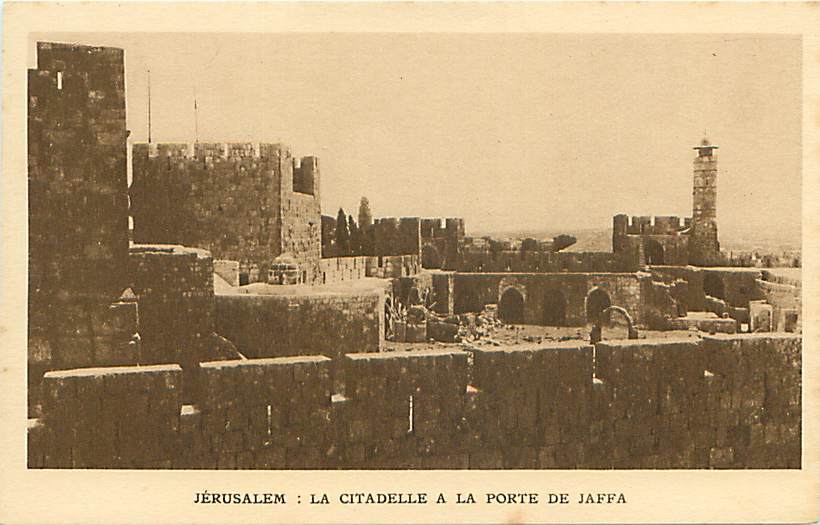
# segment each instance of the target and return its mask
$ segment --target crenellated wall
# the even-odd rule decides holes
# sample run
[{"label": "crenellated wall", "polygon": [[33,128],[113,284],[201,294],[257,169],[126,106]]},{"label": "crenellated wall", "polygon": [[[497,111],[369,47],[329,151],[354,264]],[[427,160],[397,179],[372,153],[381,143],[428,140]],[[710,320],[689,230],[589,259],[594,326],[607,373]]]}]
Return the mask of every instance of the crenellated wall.
[{"label": "crenellated wall", "polygon": [[658,265],[684,265],[689,264],[689,244],[690,240],[688,229],[691,224],[691,218],[686,218],[682,223],[678,216],[634,216],[630,218],[624,214],[620,214],[613,217],[613,252],[624,255],[631,254],[634,259],[636,252],[640,252],[640,258],[643,264]]},{"label": "crenellated wall", "polygon": [[443,221],[439,218],[433,219],[421,219],[421,238],[422,244],[421,248],[422,264],[425,268],[453,270],[457,269],[461,256],[461,250],[465,235],[464,220],[459,218],[448,218]]},{"label": "crenellated wall", "polygon": [[[593,347],[581,341],[482,348],[351,354],[340,358],[341,367],[322,355],[202,363],[203,387],[195,404],[182,406],[179,394],[182,374],[177,366],[69,370],[46,374],[48,399],[42,419],[29,421],[29,467],[265,469],[333,468],[540,469],[801,468],[801,339],[795,335],[715,335],[702,339],[605,341]],[[344,384],[344,395],[334,388],[334,383]]]},{"label": "crenellated wall", "polygon": [[134,240],[139,243],[180,244],[210,250],[217,259],[237,260],[244,265],[256,264],[263,280],[267,275],[267,268],[278,256],[286,254],[296,260],[305,282],[313,282],[317,277],[321,246],[320,178],[318,161],[315,157],[293,158],[288,147],[280,144],[256,143],[226,143],[150,144],[133,144],[133,180],[130,190],[132,215],[134,222]]},{"label": "crenellated wall", "polygon": [[366,233],[372,237],[372,245],[375,251],[368,255],[381,256],[408,255],[420,256],[421,251],[421,219],[414,217],[391,218],[376,218],[372,226]]}]

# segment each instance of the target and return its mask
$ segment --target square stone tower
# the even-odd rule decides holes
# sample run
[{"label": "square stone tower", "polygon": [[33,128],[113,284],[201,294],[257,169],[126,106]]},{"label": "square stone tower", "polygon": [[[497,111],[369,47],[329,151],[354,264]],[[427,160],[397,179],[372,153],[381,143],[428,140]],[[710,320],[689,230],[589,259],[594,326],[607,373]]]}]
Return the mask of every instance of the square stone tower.
[{"label": "square stone tower", "polygon": [[719,147],[711,144],[705,137],[700,144],[693,148],[699,153],[694,160],[693,193],[693,213],[690,233],[689,252],[689,263],[701,266],[720,265],[721,257],[717,229],[717,158],[714,151]]}]

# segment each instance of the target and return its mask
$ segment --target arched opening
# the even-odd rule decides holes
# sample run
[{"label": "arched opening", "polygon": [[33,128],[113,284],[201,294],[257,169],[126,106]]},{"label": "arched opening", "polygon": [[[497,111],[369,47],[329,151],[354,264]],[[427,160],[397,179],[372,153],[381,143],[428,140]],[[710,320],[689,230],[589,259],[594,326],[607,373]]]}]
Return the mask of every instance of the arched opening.
[{"label": "arched opening", "polygon": [[441,258],[438,251],[436,247],[432,245],[427,245],[422,248],[422,267],[428,269],[437,269],[441,267]]},{"label": "arched opening", "polygon": [[704,275],[703,288],[706,295],[716,298],[725,300],[725,287],[722,279],[717,274],[706,272]]},{"label": "arched opening", "polygon": [[600,288],[595,288],[587,295],[586,307],[587,322],[592,323],[598,322],[601,314],[605,309],[611,306],[611,301],[608,293]]},{"label": "arched opening", "polygon": [[661,243],[652,239],[646,239],[644,243],[644,250],[646,262],[649,265],[664,265],[664,249]]},{"label": "arched opening", "polygon": [[519,324],[523,323],[524,299],[520,291],[514,288],[508,288],[502,295],[498,305],[498,315],[500,320],[509,324]]},{"label": "arched opening", "polygon": [[542,324],[549,326],[564,326],[566,323],[566,300],[563,294],[558,290],[548,290],[544,296],[542,314]]},{"label": "arched opening", "polygon": [[630,314],[624,309],[617,306],[610,306],[602,311],[601,316],[601,326],[602,330],[600,335],[603,340],[626,339],[638,339],[638,333]]}]

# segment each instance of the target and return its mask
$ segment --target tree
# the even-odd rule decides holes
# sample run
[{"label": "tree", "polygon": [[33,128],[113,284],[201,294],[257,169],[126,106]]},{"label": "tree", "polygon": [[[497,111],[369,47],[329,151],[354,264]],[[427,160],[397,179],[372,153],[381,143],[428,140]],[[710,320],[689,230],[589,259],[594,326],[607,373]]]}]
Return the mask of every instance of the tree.
[{"label": "tree", "polygon": [[526,238],[521,241],[520,250],[522,254],[529,251],[532,252],[538,251],[539,248],[538,241],[532,238]]},{"label": "tree", "polygon": [[361,255],[362,244],[361,241],[361,232],[352,215],[348,215],[349,244],[349,255]]},{"label": "tree", "polygon": [[341,208],[340,208],[337,215],[335,236],[336,252],[336,256],[344,256],[349,255],[350,243],[350,236],[345,211]]},{"label": "tree", "polygon": [[553,238],[553,251],[557,252],[562,250],[576,243],[577,239],[573,236],[566,234],[561,234]]},{"label": "tree", "polygon": [[367,197],[362,196],[360,202],[358,216],[358,221],[359,229],[363,231],[367,230],[372,226],[373,222],[372,215]]}]

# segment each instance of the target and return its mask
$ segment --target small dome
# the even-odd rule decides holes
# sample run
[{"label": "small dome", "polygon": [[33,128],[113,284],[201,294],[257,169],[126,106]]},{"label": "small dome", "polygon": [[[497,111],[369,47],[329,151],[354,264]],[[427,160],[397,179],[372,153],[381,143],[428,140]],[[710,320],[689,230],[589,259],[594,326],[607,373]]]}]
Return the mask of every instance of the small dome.
[{"label": "small dome", "polygon": [[272,261],[271,267],[277,269],[298,269],[298,264],[295,258],[290,254],[286,253],[278,256]]}]

